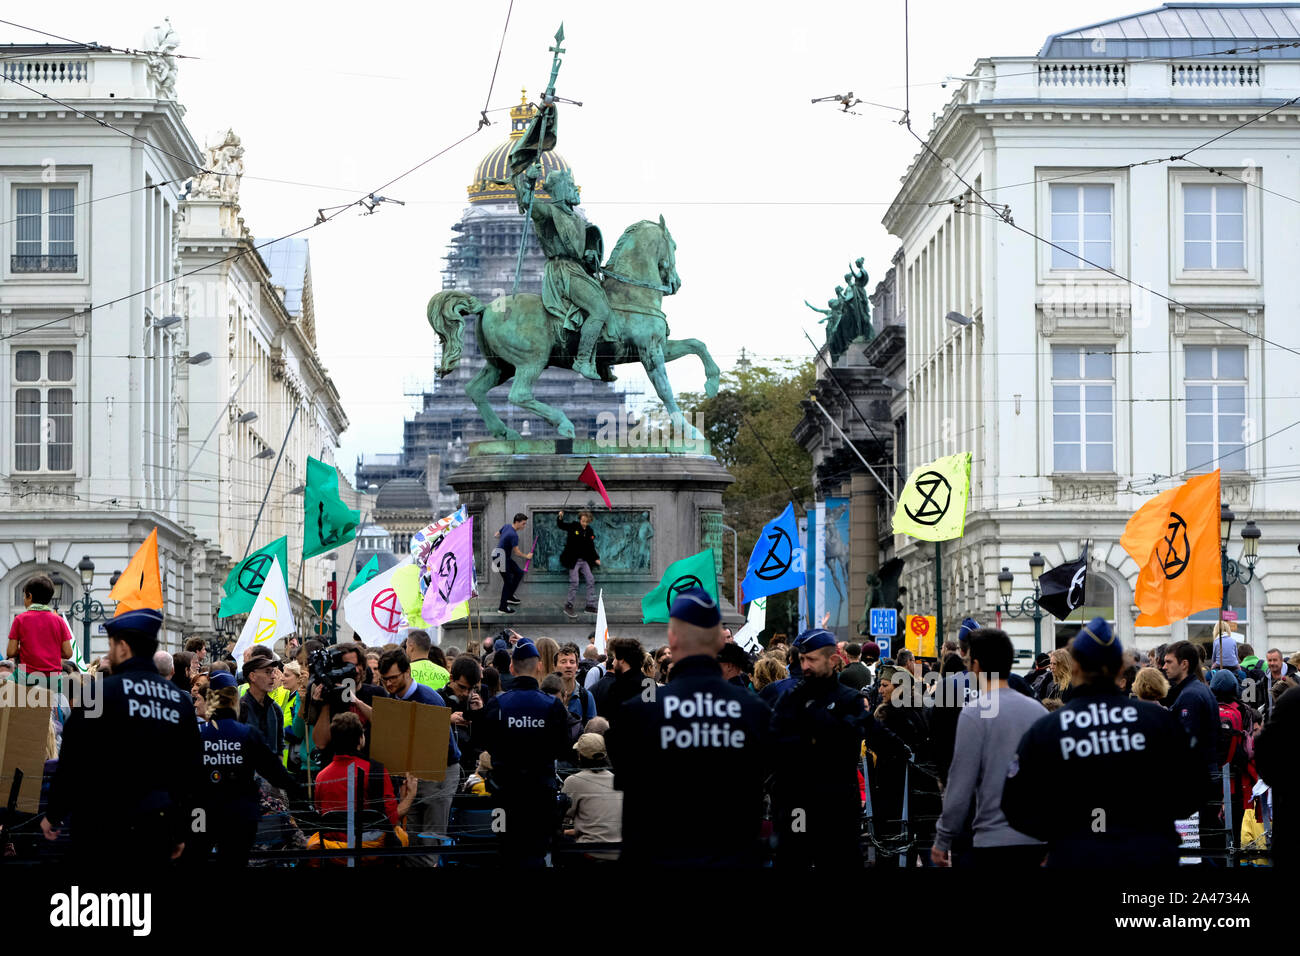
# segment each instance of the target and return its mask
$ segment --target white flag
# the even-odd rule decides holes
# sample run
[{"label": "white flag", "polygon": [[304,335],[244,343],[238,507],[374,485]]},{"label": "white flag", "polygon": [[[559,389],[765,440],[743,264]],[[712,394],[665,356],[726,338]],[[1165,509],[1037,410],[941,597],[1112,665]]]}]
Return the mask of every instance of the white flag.
[{"label": "white flag", "polygon": [[746,623],[733,637],[734,642],[748,652],[760,650],[761,646],[758,639],[759,635],[766,625],[766,611],[767,597],[762,597],[750,602]]},{"label": "white flag", "polygon": [[413,564],[414,558],[408,557],[386,571],[376,575],[345,598],[343,605],[345,619],[352,628],[358,639],[368,646],[380,646],[390,643],[399,643],[397,634],[408,626],[401,601],[394,587],[393,578],[399,569]]},{"label": "white flag", "polygon": [[602,654],[606,652],[608,629],[606,614],[603,603],[603,587],[599,592],[595,627],[594,632],[594,642],[597,649]]},{"label": "white flag", "polygon": [[264,580],[260,591],[249,613],[233,653],[235,660],[242,663],[242,652],[255,645],[265,644],[272,647],[277,639],[293,634],[295,629],[288,592],[285,583],[285,577],[279,566],[278,558],[273,558],[272,565]]}]

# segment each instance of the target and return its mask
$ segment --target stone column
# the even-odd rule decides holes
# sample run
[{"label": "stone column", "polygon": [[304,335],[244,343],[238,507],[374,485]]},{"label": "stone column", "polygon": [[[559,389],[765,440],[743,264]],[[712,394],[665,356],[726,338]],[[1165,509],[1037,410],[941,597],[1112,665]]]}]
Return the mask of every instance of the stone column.
[{"label": "stone column", "polygon": [[877,533],[875,479],[865,472],[852,475],[850,487],[850,553],[851,557],[849,589],[850,599],[849,635],[851,639],[857,637],[857,624],[861,620],[870,591],[867,576],[878,571],[879,565]]}]

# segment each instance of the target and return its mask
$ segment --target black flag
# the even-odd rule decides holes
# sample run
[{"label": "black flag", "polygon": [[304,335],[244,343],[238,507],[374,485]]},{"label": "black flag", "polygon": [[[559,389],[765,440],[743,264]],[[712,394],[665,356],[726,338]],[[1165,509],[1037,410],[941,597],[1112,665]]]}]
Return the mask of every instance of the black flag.
[{"label": "black flag", "polygon": [[1077,561],[1063,564],[1043,573],[1039,580],[1041,595],[1037,602],[1040,607],[1060,620],[1065,620],[1069,614],[1080,607],[1084,600],[1087,566],[1087,553],[1086,549]]}]

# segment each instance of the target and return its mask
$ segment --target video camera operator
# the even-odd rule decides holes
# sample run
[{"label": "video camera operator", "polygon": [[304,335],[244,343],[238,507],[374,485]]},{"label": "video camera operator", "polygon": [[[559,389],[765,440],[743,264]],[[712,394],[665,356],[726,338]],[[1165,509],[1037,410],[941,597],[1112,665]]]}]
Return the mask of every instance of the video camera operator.
[{"label": "video camera operator", "polygon": [[[330,744],[330,728],[332,717],[338,713],[349,711],[357,715],[367,731],[373,714],[371,703],[374,697],[389,697],[383,688],[367,681],[369,671],[365,661],[365,647],[356,643],[344,643],[315,652],[308,659],[310,674],[306,720],[312,731],[311,739],[315,747],[323,753],[320,763],[326,765],[333,756]],[[368,733],[367,742],[362,747],[368,757]]]}]

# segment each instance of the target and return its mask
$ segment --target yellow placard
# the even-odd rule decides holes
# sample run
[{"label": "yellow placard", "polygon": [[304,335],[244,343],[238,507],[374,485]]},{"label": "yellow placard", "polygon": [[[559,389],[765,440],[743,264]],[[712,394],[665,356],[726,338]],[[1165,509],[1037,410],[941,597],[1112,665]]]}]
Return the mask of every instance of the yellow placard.
[{"label": "yellow placard", "polygon": [[909,615],[906,617],[905,646],[917,657],[937,657],[937,617],[924,615]]}]

